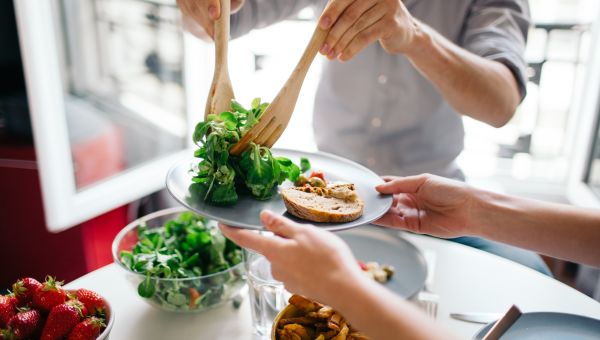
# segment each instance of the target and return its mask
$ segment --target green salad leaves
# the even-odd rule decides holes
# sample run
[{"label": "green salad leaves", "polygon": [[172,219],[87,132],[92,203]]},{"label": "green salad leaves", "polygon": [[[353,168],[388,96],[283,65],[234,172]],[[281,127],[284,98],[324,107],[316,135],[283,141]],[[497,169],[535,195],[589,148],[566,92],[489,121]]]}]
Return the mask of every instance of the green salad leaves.
[{"label": "green salad leaves", "polygon": [[[237,202],[239,193],[247,192],[257,199],[262,200],[267,200],[271,198],[275,188],[285,180],[296,181],[302,170],[288,158],[273,156],[269,148],[251,143],[249,148],[238,157],[229,154],[229,149],[236,143],[257,123],[269,103],[261,103],[259,98],[252,100],[251,109],[247,109],[232,99],[230,111],[208,116],[207,120],[197,124],[193,136],[193,141],[200,148],[195,151],[194,156],[200,159],[190,189],[192,195],[214,205],[231,205]],[[303,170],[311,164],[306,160],[301,165]]]},{"label": "green salad leaves", "polygon": [[186,309],[215,304],[225,298],[226,285],[243,284],[243,278],[232,272],[224,272],[217,276],[192,280],[160,280],[164,279],[184,279],[219,273],[237,265],[243,261],[243,256],[240,248],[221,234],[217,227],[208,226],[205,218],[190,212],[183,212],[176,219],[167,221],[164,226],[151,228],[144,226],[138,227],[138,241],[131,251],[121,251],[120,256],[121,262],[129,269],[147,277],[138,286],[138,294],[145,298],[149,298],[169,309]]}]

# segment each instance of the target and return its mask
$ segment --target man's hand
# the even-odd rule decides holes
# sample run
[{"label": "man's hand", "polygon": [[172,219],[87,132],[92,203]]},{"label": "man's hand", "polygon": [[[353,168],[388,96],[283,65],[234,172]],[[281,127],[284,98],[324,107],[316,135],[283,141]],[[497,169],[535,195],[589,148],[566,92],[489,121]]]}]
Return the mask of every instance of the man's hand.
[{"label": "man's hand", "polygon": [[261,214],[261,221],[267,230],[271,231],[276,235],[270,236],[264,236],[252,231],[234,228],[220,224],[220,227],[224,235],[242,247],[250,249],[262,254],[270,261],[272,274],[275,279],[283,282],[288,291],[306,296],[326,304],[331,304],[343,294],[340,290],[346,281],[354,284],[364,278],[350,249],[340,238],[329,232],[311,225],[300,225],[282,216],[264,210]]},{"label": "man's hand", "polygon": [[[183,25],[188,31],[198,37],[203,38],[207,34],[210,38],[214,37],[214,21],[220,18],[221,6],[219,0],[177,0],[177,3],[183,15]],[[234,13],[241,8],[245,0],[231,0],[231,13]]]},{"label": "man's hand", "polygon": [[331,29],[325,43],[320,52],[330,59],[338,57],[343,61],[349,60],[368,45],[379,40],[383,48],[389,53],[406,53],[413,47],[416,37],[421,31],[419,25],[406,8],[401,0],[330,0],[319,20],[319,24],[322,29]]},{"label": "man's hand", "polygon": [[379,225],[404,229],[412,232],[448,238],[468,235],[472,235],[471,224],[474,212],[478,205],[475,195],[474,190],[463,183],[436,176],[426,174],[417,176],[403,177],[384,177],[385,183],[375,188],[382,194],[394,194],[394,199],[392,207],[386,214],[374,223]]}]

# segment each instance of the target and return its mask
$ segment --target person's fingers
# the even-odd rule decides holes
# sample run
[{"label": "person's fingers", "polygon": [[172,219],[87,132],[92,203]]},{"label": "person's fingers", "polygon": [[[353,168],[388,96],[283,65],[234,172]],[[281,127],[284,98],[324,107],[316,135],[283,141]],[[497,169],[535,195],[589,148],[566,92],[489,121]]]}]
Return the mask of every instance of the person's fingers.
[{"label": "person's fingers", "polygon": [[270,237],[261,235],[254,231],[233,227],[220,223],[219,222],[219,227],[224,236],[225,236],[241,247],[253,250],[262,254],[280,246],[281,239],[277,237]]},{"label": "person's fingers", "polygon": [[237,12],[243,5],[244,4],[244,0],[232,0],[231,3],[231,14],[233,14]]},{"label": "person's fingers", "polygon": [[294,222],[287,218],[283,216],[275,214],[272,212],[267,210],[263,210],[260,215],[261,223],[270,231],[282,237],[288,238],[292,238],[298,229],[298,225]]},{"label": "person's fingers", "polygon": [[429,175],[424,174],[424,175],[401,177],[393,178],[388,181],[384,178],[386,181],[386,183],[376,186],[376,190],[383,194],[414,193],[416,193],[421,187],[428,179]]},{"label": "person's fingers", "polygon": [[292,271],[295,270],[293,266],[282,265],[282,263],[276,259],[267,259],[270,261],[271,267],[271,274],[273,278],[274,279],[281,282],[286,282],[287,276],[288,271]]},{"label": "person's fingers", "polygon": [[422,213],[419,209],[409,206],[403,206],[400,204],[399,206],[390,208],[387,213],[374,222],[374,224],[382,226],[402,229],[417,233],[421,233]]},{"label": "person's fingers", "polygon": [[370,26],[355,36],[344,50],[340,52],[338,59],[341,61],[347,61],[354,57],[358,53],[366,47],[377,40],[378,40],[379,36],[384,24],[382,20],[381,20]]},{"label": "person's fingers", "polygon": [[209,16],[212,20],[216,20],[219,19],[221,11],[221,7],[220,2],[219,0],[208,0],[207,2],[207,6],[206,10],[208,11],[209,15]]},{"label": "person's fingers", "polygon": [[[199,38],[204,38],[205,35],[198,31],[200,26],[210,38],[214,36],[214,28],[215,12],[209,8],[219,8],[220,5],[219,0],[207,0],[209,2],[192,0],[177,0],[177,3],[183,15],[183,24],[185,29]],[[197,25],[190,24],[190,21],[194,21]]]},{"label": "person's fingers", "polygon": [[334,49],[338,44],[340,40],[348,30],[350,30],[356,22],[360,21],[368,10],[375,5],[372,1],[363,0],[361,1],[356,1],[348,6],[334,24],[329,32],[321,50],[321,53],[328,56],[333,55],[334,57],[338,55],[332,52],[336,51],[342,51],[342,49]]},{"label": "person's fingers", "polygon": [[387,213],[372,223],[380,226],[405,229],[409,226],[408,225],[403,215],[397,210],[399,209],[391,208]]},{"label": "person's fingers", "polygon": [[184,14],[183,16],[182,14],[182,25],[185,31],[189,32],[197,38],[201,39],[206,40],[207,37],[210,37],[211,32],[208,31],[198,24],[193,18],[189,16]]},{"label": "person's fingers", "polygon": [[[338,41],[334,40],[335,36],[331,37],[332,41],[327,45],[333,52],[328,55],[334,58],[340,53],[346,49],[346,48],[353,39],[364,30],[379,21],[386,13],[384,6],[376,5],[366,10],[360,18],[351,24],[351,26],[346,30]],[[338,26],[337,22],[332,30],[332,33]],[[346,17],[345,13],[340,20]],[[331,31],[329,35],[332,35]]]},{"label": "person's fingers", "polygon": [[325,30],[330,28],[337,21],[339,17],[350,4],[356,0],[330,0],[323,12],[319,20],[319,26]]},{"label": "person's fingers", "polygon": [[400,199],[399,195],[393,195],[392,207],[396,207],[398,204]]},{"label": "person's fingers", "polygon": [[176,2],[180,10],[184,16],[192,17],[192,18],[196,19],[195,16],[195,11],[196,5],[195,3],[188,0],[176,0]]},{"label": "person's fingers", "polygon": [[187,4],[185,0],[176,0],[176,3],[179,8],[182,12],[184,14],[188,14],[187,11]]},{"label": "person's fingers", "polygon": [[417,208],[418,206],[417,202],[411,197],[409,195],[405,194],[400,194],[398,195],[394,195],[397,197],[396,202],[396,208],[400,209],[401,208]]},{"label": "person's fingers", "polygon": [[386,183],[394,180],[401,177],[396,176],[393,176],[385,175],[380,177],[386,182]]}]

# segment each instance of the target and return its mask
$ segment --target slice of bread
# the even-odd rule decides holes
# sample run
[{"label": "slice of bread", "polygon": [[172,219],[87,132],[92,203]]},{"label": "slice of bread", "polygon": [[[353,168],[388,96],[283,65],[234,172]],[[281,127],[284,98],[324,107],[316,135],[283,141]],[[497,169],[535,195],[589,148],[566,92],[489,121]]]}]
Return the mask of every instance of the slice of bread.
[{"label": "slice of bread", "polygon": [[324,188],[308,187],[294,187],[282,189],[280,193],[282,197],[288,212],[297,217],[314,222],[329,222],[336,223],[353,221],[362,216],[364,208],[364,203],[356,194],[353,184],[339,184]]}]

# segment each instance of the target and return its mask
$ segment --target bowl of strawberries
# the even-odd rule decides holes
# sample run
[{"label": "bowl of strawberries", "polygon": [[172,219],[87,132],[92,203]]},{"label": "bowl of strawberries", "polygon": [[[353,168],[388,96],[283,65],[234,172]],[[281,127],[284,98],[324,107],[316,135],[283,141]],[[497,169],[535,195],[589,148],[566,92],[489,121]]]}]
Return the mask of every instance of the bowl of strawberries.
[{"label": "bowl of strawberries", "polygon": [[0,339],[33,339],[52,340],[65,339],[70,340],[107,339],[114,322],[114,315],[108,302],[98,294],[90,290],[84,288],[73,290],[64,289],[61,281],[56,281],[55,277],[47,276],[45,281],[41,282],[29,277],[21,279],[14,283],[12,293],[5,295],[0,295]]}]

